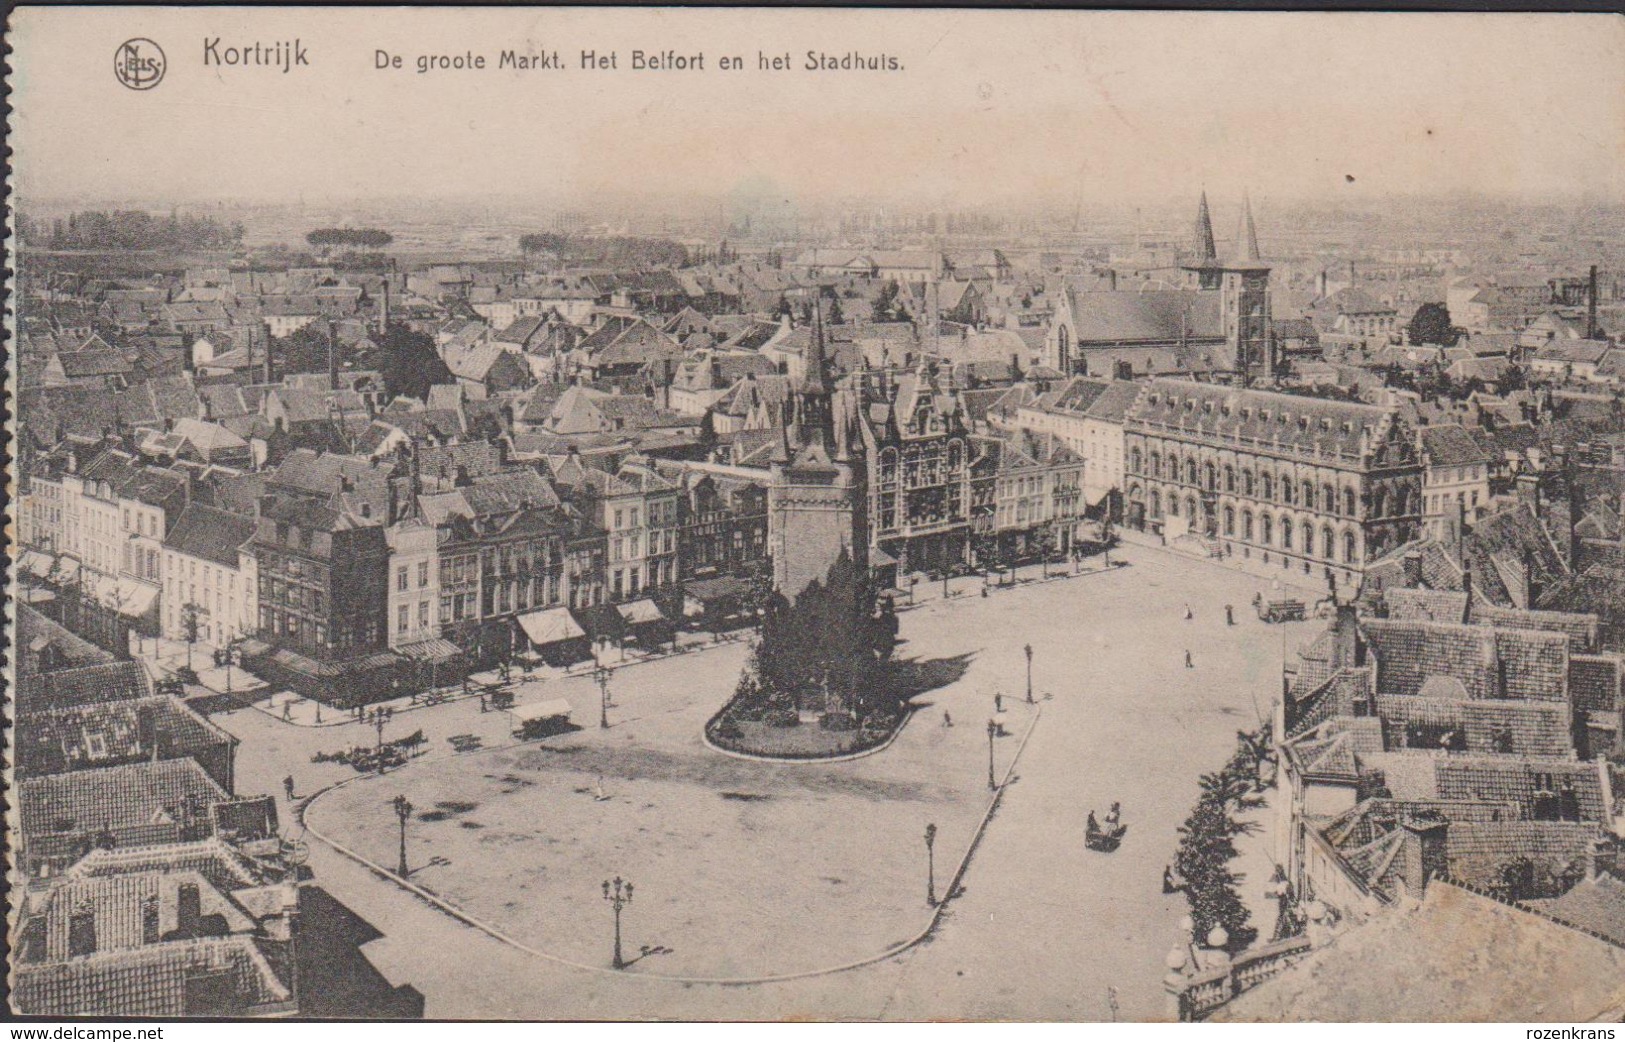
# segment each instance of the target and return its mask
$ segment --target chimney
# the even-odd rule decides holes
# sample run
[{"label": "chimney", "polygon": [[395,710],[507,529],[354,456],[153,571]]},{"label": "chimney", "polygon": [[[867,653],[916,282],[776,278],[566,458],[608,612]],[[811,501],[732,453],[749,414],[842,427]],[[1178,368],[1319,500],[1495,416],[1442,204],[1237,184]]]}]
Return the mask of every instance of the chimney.
[{"label": "chimney", "polygon": [[274,383],[274,366],[272,344],[268,325],[261,324],[254,327],[250,335],[253,336],[257,333],[263,332],[264,357],[263,362],[263,378],[262,382],[268,385]]},{"label": "chimney", "polygon": [[1403,564],[1404,584],[1406,588],[1419,589],[1423,587],[1422,557],[1419,552],[1411,552],[1404,555],[1402,563]]},{"label": "chimney", "polygon": [[1515,480],[1515,497],[1518,502],[1528,507],[1532,514],[1537,518],[1542,516],[1542,508],[1540,490],[1540,479],[1538,475],[1533,473],[1520,473]]},{"label": "chimney", "polygon": [[1598,306],[1598,268],[1594,263],[1589,270],[1588,293],[1587,330],[1587,339],[1597,339],[1598,335],[1597,310]]},{"label": "chimney", "polygon": [[87,903],[77,907],[70,913],[68,929],[68,955],[70,959],[93,955],[97,950],[97,937],[94,908]]},{"label": "chimney", "polygon": [[336,323],[330,319],[326,321],[327,356],[328,364],[328,390],[335,391],[339,388],[336,331]]},{"label": "chimney", "polygon": [[1338,603],[1333,625],[1332,657],[1331,666],[1334,674],[1363,664],[1363,656],[1360,644],[1356,609],[1354,603]]},{"label": "chimney", "polygon": [[148,895],[142,900],[141,921],[142,944],[147,945],[158,943],[160,939],[160,924],[159,903],[157,895]]},{"label": "chimney", "polygon": [[191,882],[182,882],[177,889],[177,934],[180,939],[192,939],[201,935],[201,896],[198,884]]},{"label": "chimney", "polygon": [[1420,819],[1407,815],[1401,824],[1406,833],[1405,842],[1411,847],[1404,861],[1403,882],[1410,896],[1420,898],[1428,881],[1447,871],[1447,845],[1448,821]]}]

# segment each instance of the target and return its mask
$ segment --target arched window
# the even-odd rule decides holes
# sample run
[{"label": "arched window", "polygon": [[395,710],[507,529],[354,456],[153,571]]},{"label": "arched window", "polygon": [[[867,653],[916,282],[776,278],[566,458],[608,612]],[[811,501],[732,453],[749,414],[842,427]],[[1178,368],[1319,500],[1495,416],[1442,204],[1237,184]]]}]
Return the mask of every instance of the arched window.
[{"label": "arched window", "polygon": [[1186,503],[1186,517],[1193,525],[1198,518],[1198,514],[1195,497],[1187,496]]},{"label": "arched window", "polygon": [[963,459],[963,443],[957,439],[949,441],[948,450],[948,467],[950,472],[956,471],[961,467]]},{"label": "arched window", "polygon": [[1270,515],[1264,513],[1261,517],[1260,531],[1261,535],[1260,542],[1265,545],[1270,545],[1273,541],[1273,520]]},{"label": "arched window", "polygon": [[1404,516],[1410,514],[1409,503],[1409,488],[1402,487],[1397,491],[1395,505],[1395,512],[1396,516]]},{"label": "arched window", "polygon": [[1186,482],[1192,485],[1196,485],[1198,480],[1197,464],[1194,458],[1188,458],[1186,462]]},{"label": "arched window", "polygon": [[1150,454],[1150,468],[1149,473],[1151,477],[1158,478],[1162,478],[1161,467],[1162,462],[1160,453],[1153,451]]},{"label": "arched window", "polygon": [[1281,521],[1281,548],[1291,550],[1293,546],[1293,523],[1290,518],[1283,518]]},{"label": "arched window", "polygon": [[1137,474],[1142,472],[1143,457],[1140,449],[1136,447],[1130,452],[1130,471]]},{"label": "arched window", "polygon": [[1294,484],[1290,476],[1283,476],[1280,483],[1281,495],[1282,501],[1289,505],[1293,504],[1295,499],[1294,490]]},{"label": "arched window", "polygon": [[1223,516],[1224,534],[1227,536],[1235,536],[1235,514],[1233,508],[1227,506],[1224,509]]},{"label": "arched window", "polygon": [[1244,541],[1252,542],[1254,534],[1254,520],[1253,515],[1250,510],[1244,510],[1242,516],[1242,537]]},{"label": "arched window", "polygon": [[1315,506],[1315,494],[1314,485],[1308,480],[1302,481],[1302,505],[1307,508],[1312,510]]},{"label": "arched window", "polygon": [[1328,483],[1322,486],[1321,495],[1321,509],[1327,513],[1335,513],[1337,509],[1337,500],[1335,491],[1332,485]]},{"label": "arched window", "polygon": [[1274,481],[1273,476],[1266,472],[1260,475],[1260,483],[1261,487],[1260,498],[1271,501],[1274,497]]},{"label": "arched window", "polygon": [[1356,494],[1354,488],[1345,488],[1343,500],[1344,508],[1343,513],[1347,516],[1352,517],[1357,514]]},{"label": "arched window", "polygon": [[1345,563],[1351,564],[1355,562],[1356,556],[1356,539],[1353,531],[1345,531],[1343,539],[1343,558]]},{"label": "arched window", "polygon": [[1167,509],[1169,516],[1178,516],[1179,512],[1179,502],[1177,494],[1170,494],[1168,498]]},{"label": "arched window", "polygon": [[1217,490],[1217,471],[1214,465],[1210,462],[1205,465],[1204,472],[1204,487],[1210,490]]},{"label": "arched window", "polygon": [[1387,497],[1385,488],[1379,487],[1374,490],[1372,497],[1372,517],[1379,518],[1386,516]]},{"label": "arched window", "polygon": [[1153,518],[1162,517],[1161,498],[1159,492],[1153,489],[1150,493],[1150,513]]},{"label": "arched window", "polygon": [[1236,491],[1236,473],[1233,466],[1227,465],[1224,469],[1224,491],[1232,493]]},{"label": "arched window", "polygon": [[898,451],[892,447],[887,447],[881,451],[879,460],[880,480],[882,484],[895,483],[898,459]]},{"label": "arched window", "polygon": [[1335,545],[1333,533],[1330,527],[1323,527],[1322,532],[1322,551],[1321,556],[1328,561],[1335,559]]},{"label": "arched window", "polygon": [[1243,495],[1250,497],[1254,496],[1255,487],[1253,471],[1247,470],[1243,470],[1241,475]]}]

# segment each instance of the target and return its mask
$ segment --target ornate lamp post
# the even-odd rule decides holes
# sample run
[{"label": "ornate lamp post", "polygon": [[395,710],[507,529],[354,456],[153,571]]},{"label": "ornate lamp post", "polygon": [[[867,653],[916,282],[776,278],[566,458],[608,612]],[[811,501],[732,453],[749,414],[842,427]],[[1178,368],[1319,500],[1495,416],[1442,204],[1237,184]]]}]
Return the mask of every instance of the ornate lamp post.
[{"label": "ornate lamp post", "polygon": [[1034,704],[1032,677],[1033,648],[1030,643],[1023,646],[1026,660],[1027,671],[1026,678],[1026,699],[1029,704]]},{"label": "ornate lamp post", "polygon": [[926,825],[924,837],[928,855],[928,904],[932,906],[937,904],[934,886],[934,841],[936,836],[937,828],[934,823]]},{"label": "ornate lamp post", "polygon": [[408,868],[406,854],[406,824],[415,808],[404,795],[397,795],[391,802],[399,822],[399,854],[397,870],[397,875],[404,879],[408,873]]},{"label": "ornate lamp post", "polygon": [[990,719],[987,725],[987,730],[989,746],[988,782],[989,790],[997,790],[997,785],[994,770],[994,741],[997,734],[998,726],[994,720]]},{"label": "ornate lamp post", "polygon": [[601,703],[600,728],[606,730],[609,726],[607,718],[607,709],[610,703],[608,688],[608,683],[613,674],[613,668],[598,666],[593,669],[592,675],[600,690]]},{"label": "ornate lamp post", "polygon": [[383,772],[383,762],[382,751],[383,741],[382,736],[385,725],[393,715],[393,710],[386,707],[378,707],[373,714],[373,718],[377,734],[377,742],[376,749],[379,773]]},{"label": "ornate lamp post", "polygon": [[614,915],[614,932],[613,967],[618,970],[625,969],[625,964],[622,954],[621,927],[621,914],[624,907],[633,900],[633,883],[625,882],[618,876],[612,882],[607,880],[602,883],[604,898],[612,904]]}]

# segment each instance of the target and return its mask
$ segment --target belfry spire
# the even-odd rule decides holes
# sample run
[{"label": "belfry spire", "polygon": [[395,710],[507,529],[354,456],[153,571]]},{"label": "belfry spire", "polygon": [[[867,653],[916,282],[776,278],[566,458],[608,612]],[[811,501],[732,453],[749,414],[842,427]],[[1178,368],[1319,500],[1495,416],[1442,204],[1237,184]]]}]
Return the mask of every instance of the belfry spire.
[{"label": "belfry spire", "polygon": [[1261,260],[1254,220],[1250,204],[1250,197],[1244,193],[1242,214],[1238,226],[1236,248],[1238,261],[1257,261]]},{"label": "belfry spire", "polygon": [[1208,201],[1204,190],[1201,195],[1198,214],[1196,218],[1193,242],[1197,262],[1217,259],[1216,248]]}]

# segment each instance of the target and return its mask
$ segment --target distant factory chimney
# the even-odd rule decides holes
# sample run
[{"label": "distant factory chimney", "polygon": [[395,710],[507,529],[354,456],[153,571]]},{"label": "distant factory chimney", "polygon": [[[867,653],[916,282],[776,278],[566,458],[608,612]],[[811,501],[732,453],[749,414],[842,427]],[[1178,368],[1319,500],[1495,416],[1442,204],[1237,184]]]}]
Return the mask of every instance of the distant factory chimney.
[{"label": "distant factory chimney", "polygon": [[1598,306],[1598,268],[1594,263],[1589,269],[1588,292],[1587,329],[1586,335],[1587,339],[1596,339],[1598,335],[1597,310]]}]

